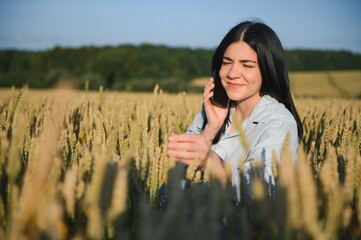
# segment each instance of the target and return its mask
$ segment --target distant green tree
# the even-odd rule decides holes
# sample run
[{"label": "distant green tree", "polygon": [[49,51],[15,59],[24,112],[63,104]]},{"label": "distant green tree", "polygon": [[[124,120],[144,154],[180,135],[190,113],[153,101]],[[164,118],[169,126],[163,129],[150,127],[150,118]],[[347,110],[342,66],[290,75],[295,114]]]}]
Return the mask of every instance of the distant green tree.
[{"label": "distant green tree", "polygon": [[344,51],[330,51],[308,50],[291,50],[285,52],[289,71],[313,71],[344,70],[350,70],[361,69],[361,54],[354,54],[350,52]]},{"label": "distant green tree", "polygon": [[[38,51],[0,50],[0,87],[21,86],[27,85],[34,88],[47,88],[56,85],[58,81],[65,79],[73,79],[77,87],[83,89],[87,80],[91,89],[98,89],[100,85],[107,89],[151,91],[157,83],[165,90],[176,91],[190,90],[189,81],[197,77],[209,76],[211,71],[210,67],[214,49],[173,48],[162,45],[143,44],[138,46],[128,44],[114,47],[109,46],[99,47],[63,48],[59,46],[46,51]],[[285,50],[287,64],[289,71],[308,71],[321,70],[319,71],[361,69],[361,55],[345,51],[294,50]]]}]

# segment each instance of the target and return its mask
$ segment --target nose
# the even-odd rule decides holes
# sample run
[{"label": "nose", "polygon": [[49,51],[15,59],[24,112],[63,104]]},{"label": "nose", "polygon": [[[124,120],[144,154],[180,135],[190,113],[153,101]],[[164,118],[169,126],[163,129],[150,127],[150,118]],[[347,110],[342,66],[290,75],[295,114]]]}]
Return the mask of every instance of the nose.
[{"label": "nose", "polygon": [[242,76],[241,69],[239,66],[238,68],[236,64],[233,64],[229,70],[227,75],[229,79],[233,79],[238,78]]}]

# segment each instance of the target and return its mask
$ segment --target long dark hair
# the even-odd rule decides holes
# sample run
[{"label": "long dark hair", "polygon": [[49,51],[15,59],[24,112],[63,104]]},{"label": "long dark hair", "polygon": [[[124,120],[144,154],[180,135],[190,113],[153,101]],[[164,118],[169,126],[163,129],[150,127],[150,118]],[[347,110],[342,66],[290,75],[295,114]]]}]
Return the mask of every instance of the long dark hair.
[{"label": "long dark hair", "polygon": [[[212,71],[215,70],[218,75],[221,68],[224,54],[229,45],[233,43],[241,40],[245,42],[257,53],[259,66],[262,78],[262,83],[260,92],[262,96],[265,95],[270,95],[284,105],[292,114],[297,124],[299,142],[301,139],[303,134],[303,130],[301,121],[293,101],[290,90],[288,73],[285,61],[284,51],[281,43],[275,32],[270,27],[259,21],[246,21],[238,24],[229,31],[218,46],[213,56],[212,63]],[[215,143],[219,141],[220,136],[225,133],[225,126],[229,120],[230,111],[222,127],[213,142]]]}]

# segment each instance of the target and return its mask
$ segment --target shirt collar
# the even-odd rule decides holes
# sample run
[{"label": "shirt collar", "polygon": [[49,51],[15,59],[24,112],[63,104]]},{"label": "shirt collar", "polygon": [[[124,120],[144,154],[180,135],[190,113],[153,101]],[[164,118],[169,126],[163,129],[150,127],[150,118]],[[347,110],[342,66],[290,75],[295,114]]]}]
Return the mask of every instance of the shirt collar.
[{"label": "shirt collar", "polygon": [[255,106],[250,115],[248,118],[248,120],[251,124],[258,123],[267,123],[269,119],[265,119],[263,115],[260,113],[263,113],[266,107],[273,103],[277,103],[278,101],[272,97],[268,95],[264,95],[261,99]]},{"label": "shirt collar", "polygon": [[[272,97],[268,95],[264,95],[261,99],[255,106],[251,113],[242,123],[242,125],[246,133],[253,125],[261,123],[267,123],[268,119],[265,119],[263,115],[261,114],[270,103],[274,103],[278,102],[277,100]],[[234,107],[232,110],[232,114],[234,113],[235,109]]]}]

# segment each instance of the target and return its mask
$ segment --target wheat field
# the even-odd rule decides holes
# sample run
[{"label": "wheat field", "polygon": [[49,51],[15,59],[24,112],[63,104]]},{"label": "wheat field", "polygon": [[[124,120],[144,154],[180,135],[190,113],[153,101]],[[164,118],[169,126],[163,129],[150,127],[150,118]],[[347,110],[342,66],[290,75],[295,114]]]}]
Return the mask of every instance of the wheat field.
[{"label": "wheat field", "polygon": [[[228,199],[230,189],[222,189],[214,176],[207,170],[201,179],[196,171],[190,174],[187,190],[181,190],[179,175],[173,160],[166,155],[167,139],[170,132],[183,133],[201,108],[202,98],[200,94],[166,94],[156,86],[153,93],[125,93],[100,91],[94,92],[63,90],[48,90],[44,91],[12,89],[0,89],[0,239],[210,239],[361,239],[361,100],[341,99],[336,100],[299,98],[295,100],[304,128],[304,136],[300,143],[297,163],[293,165],[287,154],[287,138],[281,159],[275,159],[273,169],[278,185],[275,195],[270,198],[266,192],[265,184],[258,176],[258,166],[253,167],[252,201],[243,195],[241,203],[237,205]],[[167,186],[164,192],[161,184],[165,182]]]},{"label": "wheat field", "polygon": [[[289,74],[291,91],[295,97],[304,98],[316,98],[320,99],[324,98],[328,98],[332,99],[337,98],[361,98],[361,70],[336,70],[334,71],[313,71],[291,72]],[[192,85],[198,87],[202,87],[205,85],[209,78],[200,78],[192,80]]]}]

